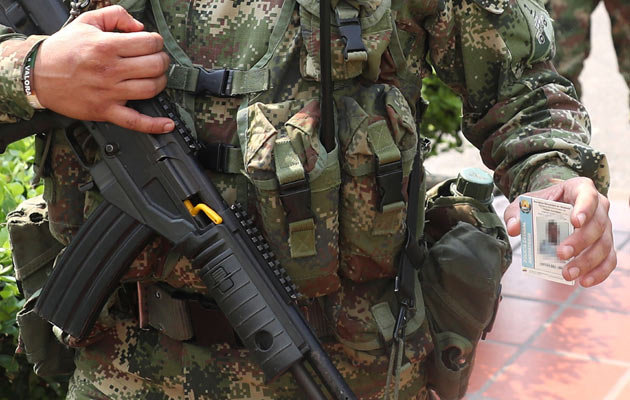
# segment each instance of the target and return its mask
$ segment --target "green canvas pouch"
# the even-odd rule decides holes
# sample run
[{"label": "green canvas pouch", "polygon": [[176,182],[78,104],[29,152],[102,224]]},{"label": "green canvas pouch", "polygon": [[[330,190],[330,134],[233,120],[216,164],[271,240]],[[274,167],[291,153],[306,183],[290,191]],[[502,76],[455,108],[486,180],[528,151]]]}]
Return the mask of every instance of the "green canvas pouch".
[{"label": "green canvas pouch", "polygon": [[460,222],[433,245],[422,269],[422,286],[428,318],[435,345],[432,363],[429,367],[429,380],[443,400],[458,399],[465,394],[474,360],[475,349],[483,333],[494,318],[495,308],[500,296],[500,287],[502,256],[506,244],[498,239],[477,229],[472,225],[464,222]]},{"label": "green canvas pouch", "polygon": [[337,146],[328,153],[319,140],[319,100],[312,99],[307,101],[297,100],[271,104],[255,103],[239,111],[238,116],[239,139],[243,157],[244,173],[255,189],[258,219],[263,232],[278,259],[290,275],[302,294],[308,297],[319,297],[339,289],[338,265],[338,248],[339,226],[338,218],[339,200],[340,170]]},{"label": "green canvas pouch", "polygon": [[427,192],[427,203],[425,233],[429,246],[429,251],[421,270],[421,284],[429,326],[435,347],[428,368],[428,384],[437,392],[442,400],[457,400],[465,395],[473,366],[477,344],[492,327],[500,299],[501,279],[511,261],[511,250],[507,234],[501,221],[491,204],[485,204],[472,197],[452,195],[450,189],[454,180],[448,180]]},{"label": "green canvas pouch", "polygon": [[29,362],[33,364],[34,371],[37,375],[45,377],[71,374],[74,369],[74,351],[68,348],[58,341],[54,335],[51,324],[36,314],[33,308],[39,296],[40,291],[53,267],[54,261],[63,247],[58,241],[53,238],[49,230],[48,217],[46,205],[41,196],[23,202],[18,208],[7,215],[7,224],[11,245],[16,278],[27,301],[18,313],[16,318],[19,329],[19,347],[25,354]]}]

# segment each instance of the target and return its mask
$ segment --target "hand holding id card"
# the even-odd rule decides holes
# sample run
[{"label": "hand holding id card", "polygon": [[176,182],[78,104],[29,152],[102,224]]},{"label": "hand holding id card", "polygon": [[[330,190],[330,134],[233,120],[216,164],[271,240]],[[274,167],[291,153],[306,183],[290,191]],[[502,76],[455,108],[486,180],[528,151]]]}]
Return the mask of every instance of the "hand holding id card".
[{"label": "hand holding id card", "polygon": [[525,196],[519,196],[522,252],[522,269],[523,273],[567,285],[575,285],[575,281],[568,281],[563,278],[562,273],[563,268],[569,260],[560,260],[556,255],[557,246],[573,233],[573,226],[570,221],[570,217],[573,207],[569,204]]}]

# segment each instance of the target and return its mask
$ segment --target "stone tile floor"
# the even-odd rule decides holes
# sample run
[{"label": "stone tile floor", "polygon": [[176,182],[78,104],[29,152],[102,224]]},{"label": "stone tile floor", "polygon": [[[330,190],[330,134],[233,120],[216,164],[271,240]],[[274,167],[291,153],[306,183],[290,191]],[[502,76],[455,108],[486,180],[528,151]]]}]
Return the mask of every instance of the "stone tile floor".
[{"label": "stone tile floor", "polygon": [[[616,248],[618,252],[618,267],[604,283],[590,289],[562,285],[523,275],[520,270],[520,240],[513,240],[514,261],[503,280],[503,299],[493,331],[480,343],[475,368],[465,400],[630,400],[630,210],[627,197],[612,200],[611,211]],[[504,197],[494,201],[500,216],[507,202]]]}]

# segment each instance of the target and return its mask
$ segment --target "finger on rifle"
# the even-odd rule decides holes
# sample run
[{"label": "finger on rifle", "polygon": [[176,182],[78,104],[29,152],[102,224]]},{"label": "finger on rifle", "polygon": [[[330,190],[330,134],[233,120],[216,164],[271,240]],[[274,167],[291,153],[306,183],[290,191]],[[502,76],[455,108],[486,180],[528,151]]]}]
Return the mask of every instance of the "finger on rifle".
[{"label": "finger on rifle", "polygon": [[165,88],[167,80],[166,75],[162,75],[156,78],[131,79],[120,82],[115,86],[116,96],[121,100],[127,101],[128,100],[140,100],[152,98],[161,92]]},{"label": "finger on rifle", "polygon": [[113,105],[109,111],[107,121],[128,129],[144,133],[157,134],[171,132],[174,128],[174,123],[171,119],[162,117],[153,117],[139,113],[138,111],[128,107],[120,105]]},{"label": "finger on rifle", "polygon": [[87,12],[80,15],[76,20],[84,23],[92,25],[106,32],[120,31],[123,32],[134,32],[141,31],[144,27],[144,25],[131,16],[124,8],[118,5],[113,5],[96,10]]},{"label": "finger on rifle", "polygon": [[130,79],[156,78],[164,75],[166,72],[170,64],[170,59],[168,55],[162,52],[136,57],[129,57],[121,59],[117,62],[116,73],[117,77],[122,81]]},{"label": "finger on rifle", "polygon": [[163,45],[163,40],[159,33],[142,31],[143,32],[121,33],[108,33],[107,36],[108,40],[111,40],[111,45],[115,46],[116,52],[120,57],[135,57],[156,54],[162,51]]}]

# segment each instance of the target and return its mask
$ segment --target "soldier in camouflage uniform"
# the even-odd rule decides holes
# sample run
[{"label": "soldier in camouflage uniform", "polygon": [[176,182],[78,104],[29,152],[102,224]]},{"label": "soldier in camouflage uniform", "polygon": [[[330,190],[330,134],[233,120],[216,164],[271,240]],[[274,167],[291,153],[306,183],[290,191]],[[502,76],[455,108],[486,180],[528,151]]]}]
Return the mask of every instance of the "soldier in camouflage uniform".
[{"label": "soldier in camouflage uniform", "polygon": [[[581,95],[581,86],[578,79],[583,68],[584,62],[590,52],[590,24],[591,14],[597,5],[603,1],[597,0],[546,0],[546,6],[554,22],[557,44],[557,53],[554,59],[554,63],[560,74],[570,79],[574,84],[579,95]],[[613,43],[617,56],[619,70],[630,89],[630,3],[622,0],[604,0],[603,2],[610,17]]]},{"label": "soldier in camouflage uniform", "polygon": [[[374,178],[363,171],[374,167],[376,146],[369,132],[382,132],[404,165],[402,189],[405,194],[411,162],[417,139],[414,117],[423,78],[434,67],[438,75],[462,97],[464,106],[463,131],[495,174],[494,181],[511,200],[523,193],[574,204],[573,225],[580,228],[559,247],[559,257],[573,259],[564,270],[565,277],[588,287],[602,282],[616,266],[606,194],[609,178],[605,156],[589,147],[590,122],[569,81],[556,74],[549,60],[553,52],[553,34],[547,14],[535,0],[361,0],[332,3],[360,13],[366,54],[344,60],[342,39],[333,31],[333,73],[343,174],[340,180],[337,157],[327,157],[315,135],[319,117],[318,0],[261,0],[234,2],[222,0],[154,0],[153,12],[159,4],[163,12],[151,17],[147,1],[120,1],[144,26],[111,1],[92,2],[99,10],[87,12],[52,37],[25,37],[0,30],[0,120],[9,123],[31,118],[39,106],[79,119],[108,121],[149,134],[171,131],[171,120],[144,116],[124,106],[127,99],[150,98],[165,88],[193,115],[198,136],[209,143],[226,143],[240,148],[240,164],[230,171],[208,171],[228,202],[247,203],[276,252],[304,294],[320,300],[303,304],[307,315],[315,303],[327,317],[329,333],[320,333],[326,350],[360,399],[383,398],[388,358],[369,308],[391,294],[394,273],[393,259],[403,240],[405,211],[395,207],[377,211]],[[69,398],[139,398],[292,399],[304,397],[288,375],[264,385],[262,373],[216,318],[212,322],[222,336],[211,340],[179,340],[150,327],[140,327],[134,308],[133,288],[161,281],[188,293],[206,292],[187,259],[169,253],[168,244],[157,239],[135,260],[87,339],[59,338],[78,349],[69,390]],[[100,199],[96,191],[79,192],[76,186],[90,179],[73,155],[62,131],[48,134],[50,151],[40,160],[53,235],[66,245]],[[300,140],[292,145],[314,187],[313,202],[318,199],[316,242],[299,250],[286,244],[295,238],[284,225],[284,213],[273,185],[259,184],[276,179],[271,148],[282,134]],[[226,68],[245,74],[233,97],[198,96],[193,100],[173,76],[189,61],[172,68],[159,34],[142,32],[155,29],[160,15],[190,62],[209,69]],[[400,383],[400,398],[427,398],[424,360],[433,347],[425,322],[405,340],[405,362]],[[34,71],[36,101],[24,93],[22,72],[25,61],[39,43]],[[504,215],[510,235],[519,234],[518,204],[512,203]],[[89,155],[95,152],[87,140],[83,150]]]}]

